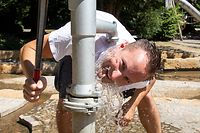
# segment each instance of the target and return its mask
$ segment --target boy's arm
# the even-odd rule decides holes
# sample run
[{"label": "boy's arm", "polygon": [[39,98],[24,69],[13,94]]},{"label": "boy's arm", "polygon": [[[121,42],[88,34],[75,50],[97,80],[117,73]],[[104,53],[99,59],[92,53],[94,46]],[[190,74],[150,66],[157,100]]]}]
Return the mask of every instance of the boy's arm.
[{"label": "boy's arm", "polygon": [[125,103],[124,103],[122,107],[122,111],[121,116],[119,113],[118,115],[119,119],[118,117],[119,121],[118,119],[118,124],[122,126],[127,126],[129,122],[133,119],[134,111],[135,113],[135,108],[139,105],[140,101],[145,97],[143,96],[146,96],[153,86],[156,80],[154,79],[156,78],[152,79],[147,87],[142,89],[136,89],[133,96],[132,96],[130,100]]},{"label": "boy's arm", "polygon": [[[34,41],[31,41],[26,44],[21,48],[20,53],[20,59],[23,72],[27,78],[33,78],[33,74],[35,62],[36,45],[36,40],[32,40]],[[49,34],[48,34],[44,36],[43,48],[42,53],[42,57],[45,58],[52,58],[52,56],[49,45],[48,40]]]},{"label": "boy's arm", "polygon": [[[47,83],[46,84],[46,79],[43,77],[41,77],[39,81],[36,83],[34,82],[33,77],[34,68],[35,62],[36,44],[36,40],[32,40],[34,41],[29,42],[22,47],[20,51],[20,59],[23,72],[27,79],[25,81],[23,93],[24,93],[24,98],[28,101],[33,102],[38,100],[41,93],[46,87]],[[45,58],[51,58],[52,56],[49,45],[48,40],[49,34],[48,34],[44,36],[43,48],[42,53],[42,57]]]}]

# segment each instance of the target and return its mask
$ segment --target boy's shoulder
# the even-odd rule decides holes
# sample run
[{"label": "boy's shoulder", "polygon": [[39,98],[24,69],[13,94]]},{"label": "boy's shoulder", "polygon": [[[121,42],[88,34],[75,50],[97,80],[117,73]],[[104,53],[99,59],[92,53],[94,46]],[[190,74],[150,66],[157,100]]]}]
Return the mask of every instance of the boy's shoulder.
[{"label": "boy's shoulder", "polygon": [[110,22],[114,21],[118,21],[117,20],[112,14],[102,11],[98,10],[97,9],[96,14],[97,19],[108,21],[112,21]]}]

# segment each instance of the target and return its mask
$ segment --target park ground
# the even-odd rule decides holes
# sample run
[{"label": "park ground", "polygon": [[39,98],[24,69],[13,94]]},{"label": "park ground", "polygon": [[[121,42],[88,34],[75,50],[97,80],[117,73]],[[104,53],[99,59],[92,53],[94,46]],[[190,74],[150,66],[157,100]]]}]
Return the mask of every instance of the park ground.
[{"label": "park ground", "polygon": [[[12,133],[14,132],[27,133],[31,131],[36,133],[43,132],[56,133],[55,112],[56,105],[58,98],[58,93],[55,91],[53,83],[54,81],[54,76],[47,76],[49,83],[47,88],[42,96],[42,98],[39,102],[32,104],[27,102],[23,99],[22,92],[22,85],[24,81],[24,76],[20,75],[15,76],[11,75],[10,77],[6,76],[0,79],[1,86],[0,89],[0,102],[2,102],[0,111],[1,115],[0,122],[0,132],[5,133]],[[159,109],[161,115],[162,129],[164,133],[174,132],[175,133],[200,133],[200,84],[200,80],[199,71],[197,70],[195,71],[190,71],[190,75],[188,78],[188,74],[174,78],[173,76],[169,75],[161,75],[161,79],[157,80],[157,81],[152,91],[155,101]],[[134,120],[128,127],[122,129],[114,125],[112,119],[104,119],[108,117],[101,117],[105,112],[105,110],[100,110],[99,114],[97,114],[97,119],[96,123],[97,131],[99,133],[105,132],[106,133],[117,133],[115,132],[124,133],[145,133],[144,129],[141,125],[138,118],[136,113]],[[183,41],[175,40],[172,42],[176,45],[169,45],[175,48],[200,54],[200,40],[187,40]],[[170,43],[157,42],[158,45],[164,45],[168,46]],[[6,111],[2,109],[7,109]]]}]

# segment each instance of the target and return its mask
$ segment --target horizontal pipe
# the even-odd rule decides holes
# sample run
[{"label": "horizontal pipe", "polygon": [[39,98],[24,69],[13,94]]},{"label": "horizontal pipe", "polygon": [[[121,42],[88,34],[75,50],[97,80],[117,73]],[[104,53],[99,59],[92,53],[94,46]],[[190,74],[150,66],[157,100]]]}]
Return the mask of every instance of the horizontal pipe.
[{"label": "horizontal pipe", "polygon": [[175,2],[180,4],[180,6],[184,9],[191,15],[199,22],[200,22],[200,12],[192,5],[186,0],[175,0]]},{"label": "horizontal pipe", "polygon": [[111,35],[112,36],[116,36],[117,34],[117,24],[114,20],[112,23],[110,22],[105,21],[97,19],[96,22],[96,32],[99,33],[107,33]]}]

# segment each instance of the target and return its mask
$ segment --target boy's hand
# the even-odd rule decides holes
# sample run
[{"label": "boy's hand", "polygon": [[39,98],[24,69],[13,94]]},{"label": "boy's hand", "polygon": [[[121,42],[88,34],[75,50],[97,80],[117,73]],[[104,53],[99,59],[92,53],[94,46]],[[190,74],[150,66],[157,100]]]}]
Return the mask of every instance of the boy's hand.
[{"label": "boy's hand", "polygon": [[47,85],[47,81],[45,77],[41,77],[36,84],[35,82],[32,78],[28,78],[25,80],[25,84],[23,86],[24,90],[23,91],[24,97],[27,101],[32,102],[38,101],[40,97],[40,95],[44,89],[45,89]]},{"label": "boy's hand", "polygon": [[116,124],[122,126],[122,127],[127,126],[128,126],[129,122],[133,120],[133,119],[135,108],[131,108],[132,104],[130,103],[132,102],[130,99],[129,101],[123,104],[122,108],[118,113],[116,117]]}]

